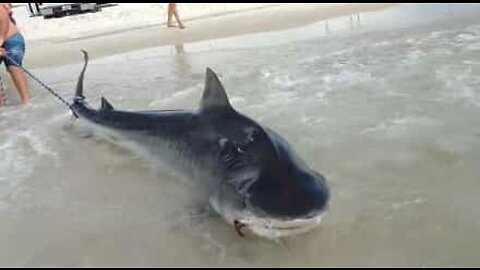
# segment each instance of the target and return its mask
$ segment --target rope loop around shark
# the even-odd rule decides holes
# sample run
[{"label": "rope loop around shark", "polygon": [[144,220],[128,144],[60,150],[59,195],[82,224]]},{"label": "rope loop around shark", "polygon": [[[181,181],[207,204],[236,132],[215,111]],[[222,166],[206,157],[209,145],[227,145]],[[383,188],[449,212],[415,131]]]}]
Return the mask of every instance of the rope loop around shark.
[{"label": "rope loop around shark", "polygon": [[273,239],[308,232],[319,224],[323,213],[327,210],[330,194],[326,181],[320,173],[314,171],[297,155],[280,135],[238,112],[231,105],[224,89],[216,74],[207,67],[205,87],[199,109],[194,111],[176,110],[131,112],[117,110],[103,97],[100,109],[92,109],[87,103],[83,93],[83,82],[88,60],[88,53],[83,51],[85,62],[77,83],[75,96],[70,107],[74,115],[92,125],[107,131],[112,136],[125,139],[147,149],[151,154],[169,158],[180,172],[195,172],[198,181],[208,189],[210,205],[229,223],[233,225],[239,234],[243,235],[241,229],[245,228],[257,235]]}]

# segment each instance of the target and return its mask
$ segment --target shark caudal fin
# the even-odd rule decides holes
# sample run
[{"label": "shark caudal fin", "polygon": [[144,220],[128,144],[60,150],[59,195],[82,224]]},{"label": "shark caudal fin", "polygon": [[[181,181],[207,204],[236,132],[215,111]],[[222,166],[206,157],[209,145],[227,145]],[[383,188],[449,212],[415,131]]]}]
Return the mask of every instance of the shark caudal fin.
[{"label": "shark caudal fin", "polygon": [[84,55],[84,64],[80,74],[77,82],[75,95],[74,100],[81,100],[85,99],[85,98],[83,94],[83,87],[84,75],[88,64],[88,60],[89,60],[88,54],[85,50],[81,50]]}]

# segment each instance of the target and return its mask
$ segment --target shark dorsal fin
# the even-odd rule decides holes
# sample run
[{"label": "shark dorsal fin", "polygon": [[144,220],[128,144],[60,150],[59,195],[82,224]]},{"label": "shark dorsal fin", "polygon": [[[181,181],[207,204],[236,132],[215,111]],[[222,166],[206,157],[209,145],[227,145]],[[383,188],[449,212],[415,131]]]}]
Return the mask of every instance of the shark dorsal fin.
[{"label": "shark dorsal fin", "polygon": [[103,97],[101,99],[101,110],[113,110],[113,106]]},{"label": "shark dorsal fin", "polygon": [[208,110],[213,108],[223,110],[231,110],[232,108],[229,102],[227,95],[223,86],[219,80],[216,74],[209,68],[207,68],[206,73],[205,87],[200,104],[200,110],[203,111]]}]

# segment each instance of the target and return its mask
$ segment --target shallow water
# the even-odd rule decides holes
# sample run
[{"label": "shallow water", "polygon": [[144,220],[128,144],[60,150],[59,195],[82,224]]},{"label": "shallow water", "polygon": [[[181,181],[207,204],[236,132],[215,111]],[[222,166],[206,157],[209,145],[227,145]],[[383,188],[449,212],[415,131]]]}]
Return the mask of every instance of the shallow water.
[{"label": "shallow water", "polygon": [[[129,152],[91,135],[87,129],[71,121],[70,112],[37,86],[32,104],[26,107],[12,106],[0,110],[0,266],[244,266],[428,266],[478,266],[480,262],[477,255],[480,244],[479,178],[480,144],[480,23],[478,6],[443,5],[410,5],[385,11],[337,19],[308,26],[317,33],[304,28],[208,42],[145,50],[93,60],[87,71],[85,95],[95,105],[103,94],[115,107],[123,109],[195,109],[201,94],[206,65],[218,72],[234,107],[283,135],[311,166],[325,175],[332,191],[330,209],[319,228],[307,234],[273,242],[249,236],[243,240],[204,204],[204,194],[199,194],[196,179],[181,179],[167,169],[137,158]],[[34,70],[36,74],[66,97],[71,97],[81,61],[79,53],[79,64]]]}]

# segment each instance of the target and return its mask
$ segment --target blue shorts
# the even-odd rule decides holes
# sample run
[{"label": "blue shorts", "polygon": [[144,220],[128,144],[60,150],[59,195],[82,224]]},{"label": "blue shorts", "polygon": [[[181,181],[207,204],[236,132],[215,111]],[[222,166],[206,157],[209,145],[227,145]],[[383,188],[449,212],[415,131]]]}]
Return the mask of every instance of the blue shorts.
[{"label": "blue shorts", "polygon": [[5,64],[7,67],[12,66],[22,65],[24,56],[25,54],[25,41],[23,35],[19,33],[16,33],[7,40],[4,43],[2,47],[7,51],[7,55],[11,58],[16,62],[16,64],[9,60],[3,57],[0,60],[0,65],[5,59]]}]

